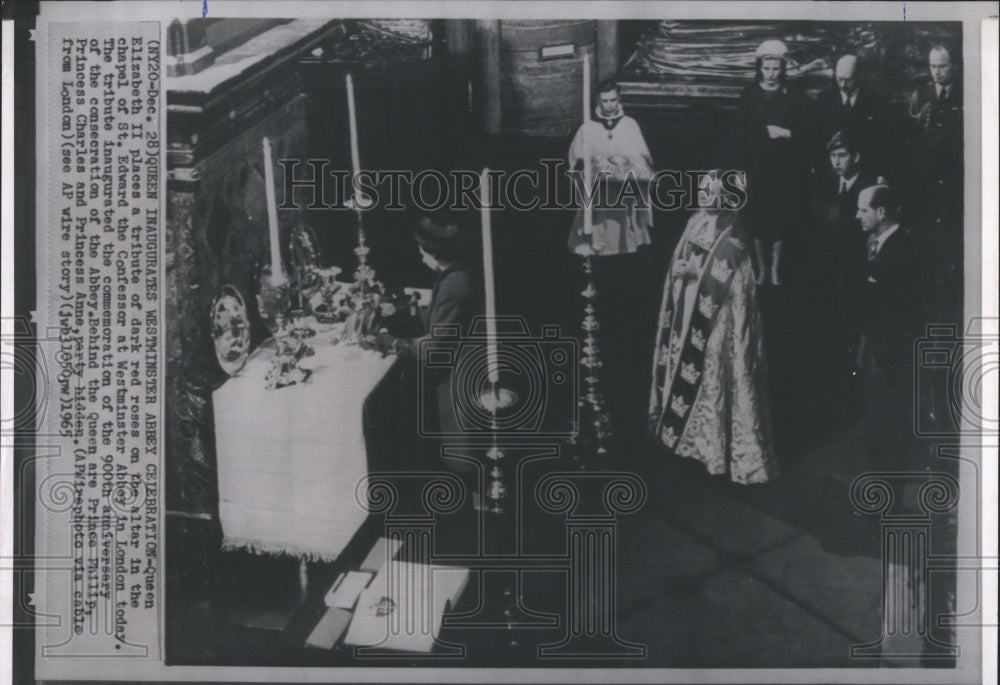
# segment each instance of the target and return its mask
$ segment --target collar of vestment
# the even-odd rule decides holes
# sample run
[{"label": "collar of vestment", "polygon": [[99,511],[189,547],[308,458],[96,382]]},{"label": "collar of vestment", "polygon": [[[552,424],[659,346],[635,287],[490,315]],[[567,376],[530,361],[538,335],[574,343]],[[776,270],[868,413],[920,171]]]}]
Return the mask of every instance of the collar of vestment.
[{"label": "collar of vestment", "polygon": [[616,109],[610,116],[604,115],[600,106],[595,108],[595,117],[603,126],[607,130],[613,130],[624,117],[624,113],[620,103]]}]

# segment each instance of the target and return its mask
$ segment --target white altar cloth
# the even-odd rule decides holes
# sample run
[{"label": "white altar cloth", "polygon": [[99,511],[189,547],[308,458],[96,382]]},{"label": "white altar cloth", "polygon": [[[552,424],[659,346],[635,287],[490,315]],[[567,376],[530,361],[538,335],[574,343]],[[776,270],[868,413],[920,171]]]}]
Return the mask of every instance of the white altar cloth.
[{"label": "white altar cloth", "polygon": [[217,448],[219,507],[224,549],[248,549],[258,553],[289,554],[312,560],[334,560],[368,517],[366,508],[356,495],[356,487],[369,471],[361,416],[365,400],[396,360],[352,345],[330,345],[325,340],[330,334],[323,332],[307,341],[316,349],[316,355],[303,359],[300,366],[314,370],[308,382],[268,391],[264,382],[274,351],[268,346],[257,349],[241,372],[213,393]]}]

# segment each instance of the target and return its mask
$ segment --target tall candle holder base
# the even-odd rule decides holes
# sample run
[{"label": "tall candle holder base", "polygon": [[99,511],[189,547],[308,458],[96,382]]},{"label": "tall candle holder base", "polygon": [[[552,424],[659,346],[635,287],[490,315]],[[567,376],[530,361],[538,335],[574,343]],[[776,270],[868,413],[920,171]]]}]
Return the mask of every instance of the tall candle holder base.
[{"label": "tall candle holder base", "polygon": [[504,458],[504,453],[495,443],[487,450],[485,455],[488,461],[492,466],[489,472],[491,480],[483,495],[483,509],[493,514],[501,514],[505,513],[504,505],[508,495],[507,488],[503,481],[504,473],[501,467],[501,462]]},{"label": "tall candle holder base", "polygon": [[485,455],[491,481],[482,494],[481,509],[495,514],[501,514],[505,512],[504,503],[507,498],[508,489],[504,482],[504,473],[501,463],[504,458],[503,450],[497,445],[496,432],[498,431],[497,414],[516,405],[519,397],[515,391],[494,385],[478,397],[479,405],[492,414],[492,428],[494,433],[491,447],[486,450]]}]

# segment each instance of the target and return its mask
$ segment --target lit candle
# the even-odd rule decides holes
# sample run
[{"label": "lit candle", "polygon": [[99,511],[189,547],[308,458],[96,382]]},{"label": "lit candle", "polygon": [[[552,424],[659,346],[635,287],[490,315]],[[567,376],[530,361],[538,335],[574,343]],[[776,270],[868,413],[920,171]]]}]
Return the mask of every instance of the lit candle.
[{"label": "lit candle", "polygon": [[482,202],[481,217],[482,223],[483,259],[485,290],[485,306],[487,333],[487,358],[489,373],[489,379],[495,390],[498,382],[498,364],[494,276],[493,265],[490,207],[492,203],[489,185],[488,168],[483,169],[480,186]]},{"label": "lit candle", "polygon": [[281,263],[280,250],[279,227],[273,173],[271,147],[269,139],[265,137],[262,142],[263,151],[265,188],[268,222],[271,264],[271,274],[273,282],[280,282],[284,280],[284,275]]},{"label": "lit candle", "polygon": [[[587,129],[586,125],[590,120],[591,81],[590,76],[590,66],[588,54],[584,54],[583,65],[583,121],[581,131],[584,189],[589,193],[591,186],[591,155],[587,143]],[[593,231],[593,222],[592,207],[590,203],[586,201],[586,196],[584,196],[584,235],[591,235]]]},{"label": "lit candle", "polygon": [[351,154],[352,170],[355,179],[359,173],[360,169],[358,142],[357,123],[353,83],[351,75],[347,73],[346,78],[346,88],[348,101],[349,117],[350,150]]}]

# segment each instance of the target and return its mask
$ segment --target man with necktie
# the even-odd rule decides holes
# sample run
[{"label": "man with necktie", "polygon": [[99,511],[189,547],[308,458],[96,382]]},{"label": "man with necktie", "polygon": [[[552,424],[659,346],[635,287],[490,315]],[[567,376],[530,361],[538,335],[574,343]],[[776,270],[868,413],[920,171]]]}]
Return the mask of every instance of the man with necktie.
[{"label": "man with necktie", "polygon": [[961,318],[962,286],[964,159],[962,82],[951,49],[940,43],[930,48],[928,61],[932,82],[914,92],[911,97],[908,109],[910,125],[908,148],[911,154],[908,167],[912,173],[910,188],[912,195],[907,206],[914,211],[908,220],[917,233],[921,251],[933,272],[928,314],[942,323],[959,322]]},{"label": "man with necktie", "polygon": [[827,142],[827,168],[817,181],[814,193],[815,228],[809,249],[811,267],[808,271],[812,288],[814,306],[809,308],[816,363],[813,375],[817,384],[816,392],[818,417],[836,420],[837,415],[848,408],[848,384],[854,365],[852,353],[860,333],[861,291],[862,275],[866,267],[865,254],[867,237],[857,222],[858,197],[862,189],[875,185],[877,180],[864,164],[865,160],[851,136],[838,130]]},{"label": "man with necktie", "polygon": [[858,347],[858,363],[867,376],[865,414],[869,421],[867,432],[870,466],[895,470],[915,465],[913,460],[917,453],[913,437],[912,412],[914,391],[912,353],[914,342],[920,332],[914,293],[921,276],[914,266],[910,234],[900,226],[898,203],[895,192],[885,184],[865,188],[858,194],[857,215],[867,239],[867,256],[861,284],[863,304],[860,341]]},{"label": "man with necktie", "polygon": [[[820,93],[817,98],[817,109],[819,124],[820,146],[824,145],[837,131],[842,132],[851,138],[869,170],[886,178],[892,178],[893,138],[886,105],[881,97],[862,83],[859,61],[855,55],[843,55],[836,63],[834,83],[831,88]],[[826,159],[818,159],[816,165],[816,171],[824,170]]]}]

